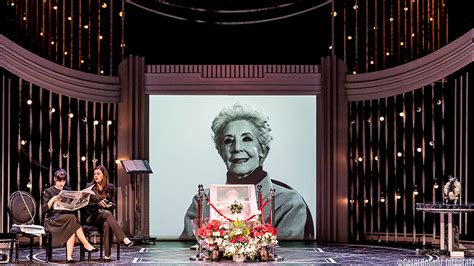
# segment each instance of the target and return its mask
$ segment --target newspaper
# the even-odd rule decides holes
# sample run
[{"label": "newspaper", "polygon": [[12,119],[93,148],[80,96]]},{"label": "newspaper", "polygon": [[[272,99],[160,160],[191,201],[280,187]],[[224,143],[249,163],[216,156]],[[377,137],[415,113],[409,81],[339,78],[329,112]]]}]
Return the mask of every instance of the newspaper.
[{"label": "newspaper", "polygon": [[96,194],[92,190],[93,185],[80,191],[61,190],[59,194],[59,200],[54,203],[54,210],[63,210],[74,211],[86,206],[89,204],[89,199],[91,194]]}]

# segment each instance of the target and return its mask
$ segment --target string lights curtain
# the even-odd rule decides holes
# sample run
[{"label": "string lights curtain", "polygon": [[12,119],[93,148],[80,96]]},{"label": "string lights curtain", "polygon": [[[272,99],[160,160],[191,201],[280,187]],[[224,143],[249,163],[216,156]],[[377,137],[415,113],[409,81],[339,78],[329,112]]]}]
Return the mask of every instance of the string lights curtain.
[{"label": "string lights curtain", "polygon": [[[74,190],[82,189],[91,181],[93,168],[101,164],[108,168],[112,184],[116,182],[117,130],[116,124],[117,118],[117,103],[104,103],[88,101],[53,93],[24,80],[0,68],[0,86],[2,90],[0,102],[0,114],[2,118],[1,137],[1,168],[2,180],[1,193],[3,202],[7,202],[8,196],[15,191],[20,190],[28,191],[37,199],[41,199],[42,191],[53,184],[52,176],[55,170],[63,167],[68,173],[68,184]],[[5,232],[9,227],[8,215],[4,215],[0,225]],[[2,204],[3,213],[6,213],[6,204]],[[41,216],[37,216],[38,222],[40,222]]]}]

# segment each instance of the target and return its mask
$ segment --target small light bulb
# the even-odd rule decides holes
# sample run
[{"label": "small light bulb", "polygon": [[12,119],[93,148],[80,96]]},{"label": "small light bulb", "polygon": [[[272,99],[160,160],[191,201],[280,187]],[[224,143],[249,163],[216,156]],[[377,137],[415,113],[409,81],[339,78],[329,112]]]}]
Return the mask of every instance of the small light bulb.
[{"label": "small light bulb", "polygon": [[70,15],[67,19],[70,21],[72,21],[72,17]]},{"label": "small light bulb", "polygon": [[32,100],[30,99],[28,99],[26,103],[28,104],[26,105],[32,105]]},{"label": "small light bulb", "polygon": [[56,111],[54,107],[50,107],[50,113],[54,113]]},{"label": "small light bulb", "polygon": [[116,164],[120,164],[120,160],[118,159],[116,160],[115,161]]},{"label": "small light bulb", "polygon": [[402,157],[403,153],[402,152],[398,152],[397,155],[398,157]]},{"label": "small light bulb", "polygon": [[27,141],[25,140],[21,140],[20,144],[21,142],[21,145],[26,145]]},{"label": "small light bulb", "polygon": [[421,152],[422,150],[421,146],[420,148],[419,146],[417,149],[417,152]]},{"label": "small light bulb", "polygon": [[362,162],[364,160],[362,159],[364,158],[360,157],[358,159],[359,162]]},{"label": "small light bulb", "polygon": [[378,156],[375,156],[374,159],[376,161],[378,161]]},{"label": "small light bulb", "polygon": [[379,120],[383,122],[385,119],[382,115],[379,119]]},{"label": "small light bulb", "polygon": [[385,202],[385,198],[383,196],[380,198],[380,202],[384,203]]},{"label": "small light bulb", "polygon": [[81,159],[81,161],[86,161],[86,157],[84,156],[82,156]]},{"label": "small light bulb", "polygon": [[68,114],[69,118],[73,118],[74,116],[74,114],[72,113],[70,113]]},{"label": "small light bulb", "polygon": [[98,125],[99,123],[99,121],[98,120],[94,120],[93,124],[94,122],[94,125]]},{"label": "small light bulb", "polygon": [[112,125],[112,121],[110,120],[108,120],[107,123],[107,125],[110,125],[108,126]]},{"label": "small light bulb", "polygon": [[399,115],[400,117],[404,117],[404,113],[402,112],[400,112]]}]

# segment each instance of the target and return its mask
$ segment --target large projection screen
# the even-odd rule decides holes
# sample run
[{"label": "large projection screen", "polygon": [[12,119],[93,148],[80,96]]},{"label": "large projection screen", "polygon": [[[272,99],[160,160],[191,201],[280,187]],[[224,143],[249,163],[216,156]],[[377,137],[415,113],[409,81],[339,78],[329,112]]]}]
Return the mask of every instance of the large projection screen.
[{"label": "large projection screen", "polygon": [[264,170],[268,172],[272,179],[276,179],[289,185],[301,194],[309,207],[314,221],[316,212],[316,95],[292,96],[254,96],[184,95],[150,95],[150,133],[150,164],[154,171],[150,176],[149,196],[150,220],[150,235],[162,239],[177,239],[183,230],[185,214],[200,183],[207,189],[212,184],[224,184],[226,180],[226,168],[213,143],[211,127],[212,121],[222,108],[238,103],[251,106],[267,114],[272,131],[273,140],[270,144],[270,152],[263,165]]}]

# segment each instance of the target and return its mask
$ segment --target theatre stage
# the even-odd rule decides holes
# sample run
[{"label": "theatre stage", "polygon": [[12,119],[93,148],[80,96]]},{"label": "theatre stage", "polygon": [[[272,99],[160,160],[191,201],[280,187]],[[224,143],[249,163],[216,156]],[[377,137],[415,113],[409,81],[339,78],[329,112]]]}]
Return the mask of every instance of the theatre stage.
[{"label": "theatre stage", "polygon": [[[276,251],[278,255],[282,256],[285,260],[278,262],[260,262],[257,264],[372,264],[377,265],[384,264],[393,265],[401,263],[407,265],[427,265],[443,263],[467,264],[472,265],[474,262],[474,255],[468,252],[463,262],[450,259],[450,262],[446,261],[447,257],[431,254],[417,255],[416,247],[389,247],[369,245],[360,245],[322,244],[314,242],[281,242]],[[122,264],[184,264],[195,263],[188,258],[196,254],[196,250],[189,249],[194,243],[190,242],[158,241],[153,244],[140,244],[129,248],[121,247],[121,255],[120,260],[116,261],[116,253],[115,244],[112,253],[112,261],[107,265]],[[25,244],[20,247],[19,264],[32,264],[45,263],[45,252],[44,248],[34,248],[33,262],[29,262],[29,249]],[[53,249],[53,263],[65,264],[65,247]],[[99,259],[99,253],[93,253],[90,261],[84,261],[76,262],[76,264],[101,264],[105,262]],[[74,253],[74,259],[79,259],[79,248],[76,247]],[[221,260],[220,263],[232,263],[232,260]],[[216,262],[205,262],[206,264]]]}]

